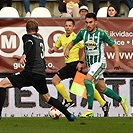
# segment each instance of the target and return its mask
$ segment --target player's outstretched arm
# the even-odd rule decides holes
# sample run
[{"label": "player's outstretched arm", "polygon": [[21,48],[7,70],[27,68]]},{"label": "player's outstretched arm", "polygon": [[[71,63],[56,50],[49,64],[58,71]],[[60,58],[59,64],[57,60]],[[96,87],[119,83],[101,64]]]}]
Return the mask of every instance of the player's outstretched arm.
[{"label": "player's outstretched arm", "polygon": [[57,52],[58,48],[54,46],[54,47],[48,49],[48,53],[51,54],[55,52]]},{"label": "player's outstretched arm", "polygon": [[67,46],[65,51],[64,54],[64,55],[67,59],[69,56],[70,49],[73,47],[74,43],[74,42],[71,41]]},{"label": "player's outstretched arm", "polygon": [[83,50],[82,48],[81,53],[82,51],[79,63],[77,65],[77,69],[78,71],[82,71],[82,68],[83,70],[85,63],[84,65],[85,60],[85,56],[84,49]]},{"label": "player's outstretched arm", "polygon": [[114,69],[118,70],[121,69],[119,55],[119,49],[117,45],[115,44],[111,47],[114,49],[115,55],[115,60]]}]

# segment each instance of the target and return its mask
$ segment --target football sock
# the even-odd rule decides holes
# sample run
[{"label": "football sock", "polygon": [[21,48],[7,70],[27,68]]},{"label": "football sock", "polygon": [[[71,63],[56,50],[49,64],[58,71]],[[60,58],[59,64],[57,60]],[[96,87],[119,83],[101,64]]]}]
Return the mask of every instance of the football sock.
[{"label": "football sock", "polygon": [[94,88],[94,98],[99,102],[102,107],[104,106],[106,102],[105,102],[97,90],[97,89]]},{"label": "football sock", "polygon": [[51,97],[49,101],[47,102],[56,108],[64,114],[67,118],[68,120],[70,117],[71,113],[67,111],[66,107],[63,105],[62,105],[60,101],[52,97]]},{"label": "football sock", "polygon": [[72,101],[68,95],[68,94],[63,84],[61,83],[60,83],[55,86],[58,91],[63,97],[65,99],[66,99],[67,102],[72,102]]},{"label": "football sock", "polygon": [[3,108],[6,97],[6,89],[5,88],[1,88],[0,86],[0,118],[2,113],[2,108]]},{"label": "football sock", "polygon": [[102,93],[109,97],[114,99],[118,101],[118,102],[122,102],[120,101],[122,100],[120,96],[112,90],[110,88],[106,87],[106,88]]},{"label": "football sock", "polygon": [[94,90],[92,84],[93,83],[89,80],[85,79],[84,82],[87,92],[88,108],[88,109],[92,109],[93,105],[94,95]]}]

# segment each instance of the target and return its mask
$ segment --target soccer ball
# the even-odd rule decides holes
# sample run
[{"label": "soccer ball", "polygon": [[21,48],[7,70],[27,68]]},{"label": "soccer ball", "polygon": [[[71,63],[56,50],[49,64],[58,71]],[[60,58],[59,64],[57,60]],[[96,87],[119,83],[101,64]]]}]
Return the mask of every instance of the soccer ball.
[{"label": "soccer ball", "polygon": [[62,113],[57,109],[53,106],[52,106],[49,111],[48,113],[51,118],[55,119],[59,119],[61,117]]}]

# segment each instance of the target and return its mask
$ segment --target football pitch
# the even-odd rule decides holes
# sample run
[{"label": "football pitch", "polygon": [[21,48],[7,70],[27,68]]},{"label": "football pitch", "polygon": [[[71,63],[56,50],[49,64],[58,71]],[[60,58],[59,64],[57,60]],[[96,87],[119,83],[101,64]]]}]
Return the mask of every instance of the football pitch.
[{"label": "football pitch", "polygon": [[55,120],[49,117],[3,117],[0,121],[0,133],[133,133],[133,117],[96,117],[88,119],[89,118],[77,118],[74,122],[70,122],[64,117],[59,118],[61,119]]}]

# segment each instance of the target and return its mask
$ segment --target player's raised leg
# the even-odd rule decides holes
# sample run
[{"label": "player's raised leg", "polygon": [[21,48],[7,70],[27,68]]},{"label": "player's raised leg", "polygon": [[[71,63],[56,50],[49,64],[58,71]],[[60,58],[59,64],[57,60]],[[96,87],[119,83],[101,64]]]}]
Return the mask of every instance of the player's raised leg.
[{"label": "player's raised leg", "polygon": [[47,94],[43,94],[42,97],[43,100],[47,102],[51,105],[58,109],[60,111],[65,115],[68,120],[69,121],[73,121],[77,118],[75,116],[68,111],[64,105],[62,105],[62,103],[58,100],[52,97],[51,98],[48,92]]},{"label": "player's raised leg", "polygon": [[[123,109],[125,114],[128,114],[128,107],[126,103],[126,99],[127,98],[123,97],[120,96],[111,89],[108,87],[106,87],[103,79],[99,80],[99,81],[97,85],[99,85],[97,87],[101,89],[100,91],[107,96],[113,99],[114,99],[120,103]],[[104,88],[106,89],[103,89]]]},{"label": "player's raised leg", "polygon": [[108,115],[109,110],[110,108],[110,104],[112,104],[108,102],[103,99],[97,90],[97,89],[94,88],[94,97],[100,104],[104,113],[104,117],[107,117]]},{"label": "player's raised leg", "polygon": [[3,108],[6,96],[6,89],[5,88],[1,88],[0,86],[0,120],[2,116],[2,108]]}]

